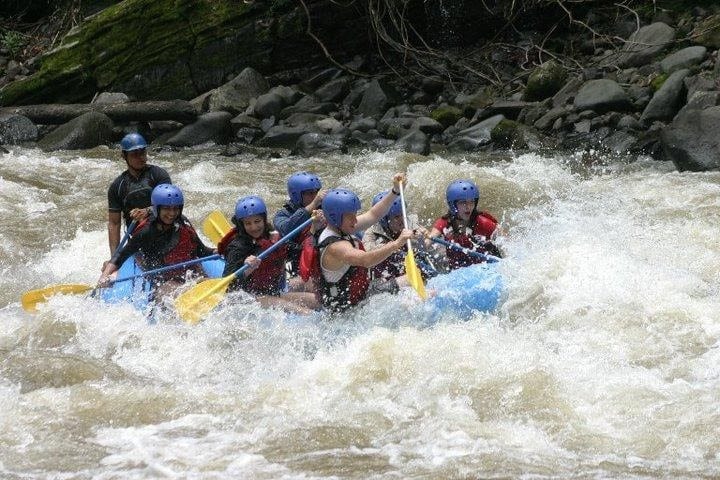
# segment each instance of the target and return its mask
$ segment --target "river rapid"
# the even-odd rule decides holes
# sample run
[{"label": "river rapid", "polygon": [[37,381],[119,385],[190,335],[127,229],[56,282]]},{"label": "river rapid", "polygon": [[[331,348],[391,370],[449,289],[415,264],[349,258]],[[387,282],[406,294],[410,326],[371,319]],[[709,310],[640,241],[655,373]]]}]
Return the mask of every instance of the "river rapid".
[{"label": "river rapid", "polygon": [[480,206],[500,219],[507,234],[503,239],[505,298],[499,311],[463,319],[443,314],[433,326],[411,291],[375,297],[353,313],[337,318],[289,322],[281,312],[266,310],[237,293],[199,325],[191,327],[166,314],[153,326],[129,305],[106,305],[82,295],[54,297],[33,315],[23,311],[18,300],[24,291],[58,283],[95,283],[108,252],[106,229],[106,187],[125,167],[117,151],[103,148],[84,152],[45,153],[21,148],[0,157],[0,479],[91,479],[208,478],[216,479],[704,478],[720,477],[720,272],[720,173],[677,173],[671,164],[639,158],[617,159],[591,157],[586,154],[422,157],[399,153],[365,153],[327,158],[224,158],[211,149],[151,154],[151,162],[165,167],[186,195],[185,213],[199,229],[204,217],[215,208],[229,215],[238,197],[249,194],[263,195],[273,212],[284,203],[286,176],[304,168],[319,174],[326,187],[343,186],[357,190],[366,209],[373,194],[390,186],[393,172],[406,170],[408,209],[426,225],[444,212],[444,188],[453,178],[473,178],[481,190]]}]

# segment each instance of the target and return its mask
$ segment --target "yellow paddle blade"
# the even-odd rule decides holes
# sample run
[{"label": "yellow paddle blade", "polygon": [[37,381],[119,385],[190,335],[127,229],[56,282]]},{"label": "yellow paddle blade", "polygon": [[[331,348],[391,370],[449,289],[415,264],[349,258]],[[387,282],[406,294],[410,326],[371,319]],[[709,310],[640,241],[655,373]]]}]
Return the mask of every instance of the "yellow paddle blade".
[{"label": "yellow paddle blade", "polygon": [[427,300],[427,296],[421,273],[415,262],[414,255],[412,248],[408,248],[408,252],[405,258],[405,272],[409,283],[423,300]]},{"label": "yellow paddle blade", "polygon": [[202,282],[180,295],[175,301],[175,307],[178,314],[182,320],[191,325],[197,324],[208,313],[214,309],[217,305],[222,300],[229,285],[235,277],[233,274],[219,279],[210,279]]},{"label": "yellow paddle blade", "polygon": [[93,289],[93,287],[85,284],[60,284],[25,292],[21,297],[21,301],[23,309],[29,312],[35,312],[37,308],[37,304],[45,301],[51,297],[58,294],[80,294],[85,293]]},{"label": "yellow paddle blade", "polygon": [[232,228],[232,226],[222,213],[216,210],[211,212],[203,222],[202,227],[203,232],[213,243],[217,244]]}]

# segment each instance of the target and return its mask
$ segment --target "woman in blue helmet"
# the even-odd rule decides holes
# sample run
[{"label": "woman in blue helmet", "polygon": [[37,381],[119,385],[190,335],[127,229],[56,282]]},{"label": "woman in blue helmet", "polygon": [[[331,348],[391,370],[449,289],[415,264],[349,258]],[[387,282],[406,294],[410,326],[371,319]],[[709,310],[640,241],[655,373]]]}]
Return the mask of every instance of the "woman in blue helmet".
[{"label": "woman in blue helmet", "polygon": [[265,203],[261,197],[253,195],[240,198],[236,204],[235,213],[232,219],[235,226],[230,242],[219,245],[219,253],[224,254],[226,259],[224,276],[230,275],[245,265],[249,266],[243,275],[233,281],[229,287],[232,291],[240,289],[256,296],[257,300],[265,307],[276,306],[295,313],[310,313],[311,309],[318,307],[313,293],[292,292],[285,293],[286,273],[285,268],[288,252],[287,244],[283,245],[261,261],[258,256],[277,242],[281,237],[279,233],[273,231],[267,219],[267,209]]},{"label": "woman in blue helmet", "polygon": [[402,248],[408,239],[413,237],[413,230],[403,229],[397,238],[371,251],[365,251],[362,243],[354,237],[355,233],[370,227],[387,214],[399,192],[400,183],[405,181],[403,174],[399,173],[393,177],[393,185],[391,193],[377,203],[367,212],[357,215],[361,207],[360,200],[354,192],[344,189],[335,189],[328,192],[322,203],[322,208],[328,223],[327,227],[321,232],[316,249],[304,249],[301,261],[301,271],[305,268],[309,268],[314,278],[320,303],[327,309],[337,312],[342,312],[355,305],[371,294],[382,292],[397,292],[399,286],[408,285],[404,277],[395,278],[388,281],[378,280],[370,281],[369,269],[384,260],[394,252]]},{"label": "woman in blue helmet", "polygon": [[[182,214],[184,203],[183,193],[177,186],[169,184],[161,184],[152,189],[151,202],[155,214],[147,218],[138,225],[124,248],[116,252],[105,266],[98,283],[100,287],[108,285],[111,275],[131,256],[139,252],[138,262],[146,270],[159,268],[211,255],[215,251],[204,245],[190,223]],[[188,271],[201,276],[203,269],[198,265],[172,270],[152,278],[156,288],[156,295],[163,296],[185,282]]]},{"label": "woman in blue helmet", "polygon": [[147,144],[144,138],[138,133],[129,133],[121,141],[121,147],[122,155],[128,168],[112,182],[108,190],[108,238],[111,256],[115,251],[120,241],[120,230],[122,219],[124,219],[126,227],[134,220],[141,220],[146,217],[149,212],[147,208],[151,206],[151,193],[154,187],[161,184],[172,184],[170,177],[166,170],[157,166],[147,164]]},{"label": "woman in blue helmet", "polygon": [[[465,248],[482,253],[489,253],[496,256],[501,256],[499,250],[492,242],[498,233],[498,222],[493,216],[486,212],[478,211],[479,189],[471,180],[455,180],[449,184],[446,190],[446,199],[449,211],[435,222],[428,237],[436,237],[441,236],[446,240],[458,244]],[[463,252],[447,248],[446,253],[450,269],[455,269],[477,263],[481,263],[485,260],[467,255]]]},{"label": "woman in blue helmet", "polygon": [[[319,232],[326,224],[320,205],[326,193],[318,176],[310,172],[302,171],[290,176],[287,182],[287,188],[289,200],[275,215],[273,219],[273,224],[282,237],[313,216],[313,224],[294,238],[288,241],[288,257],[291,266],[290,274],[295,277],[298,273],[298,266],[303,243],[312,233]],[[295,289],[300,286],[294,285]]]},{"label": "woman in blue helmet", "polygon": [[[363,236],[363,243],[366,250],[371,251],[397,238],[404,227],[404,222],[401,201],[399,197],[395,196],[388,213],[376,224],[366,230]],[[371,269],[371,278],[388,279],[405,275],[405,267],[404,263],[407,252],[406,244],[402,249],[395,251],[391,255]],[[423,235],[427,233],[426,228],[415,225],[409,217],[407,226],[415,232]],[[392,192],[387,190],[374,195],[371,205],[375,205]],[[419,265],[424,277],[429,273],[428,265]],[[415,255],[418,262],[420,254],[424,249],[414,246]]]}]

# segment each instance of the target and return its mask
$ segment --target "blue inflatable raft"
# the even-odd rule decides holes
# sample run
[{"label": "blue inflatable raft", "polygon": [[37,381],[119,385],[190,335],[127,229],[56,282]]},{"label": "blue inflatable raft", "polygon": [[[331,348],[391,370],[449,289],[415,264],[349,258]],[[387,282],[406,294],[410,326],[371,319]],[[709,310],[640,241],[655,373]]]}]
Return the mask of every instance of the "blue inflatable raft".
[{"label": "blue inflatable raft", "polygon": [[476,312],[493,312],[499,304],[503,288],[502,276],[498,271],[498,263],[482,263],[454,270],[444,275],[438,275],[427,282],[426,290],[433,295],[426,301],[425,308],[434,315],[449,312],[460,317],[469,317]]}]

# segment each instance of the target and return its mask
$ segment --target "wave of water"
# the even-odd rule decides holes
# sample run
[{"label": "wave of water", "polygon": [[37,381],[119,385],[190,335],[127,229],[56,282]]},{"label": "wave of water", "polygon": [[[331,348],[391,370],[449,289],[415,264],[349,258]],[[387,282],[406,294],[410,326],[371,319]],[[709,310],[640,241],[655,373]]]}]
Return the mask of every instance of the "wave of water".
[{"label": "wave of water", "polygon": [[23,149],[1,157],[0,176],[0,476],[12,478],[464,478],[487,477],[564,478],[699,478],[720,476],[720,409],[718,292],[720,173],[680,174],[663,162],[603,160],[592,164],[585,156],[437,157],[373,153],[327,159],[244,158],[233,162],[201,149],[156,157],[187,194],[186,212],[197,225],[210,210],[230,211],[238,196],[260,192],[274,209],[283,204],[285,177],[299,168],[315,169],[327,186],[342,185],[358,190],[366,207],[373,194],[388,186],[392,172],[407,169],[409,209],[427,223],[442,213],[444,186],[455,177],[470,177],[480,185],[482,207],[504,220],[506,298],[499,312],[462,319],[447,315],[429,328],[411,292],[379,296],[345,318],[289,322],[280,312],[264,311],[244,295],[234,294],[202,324],[189,328],[168,314],[153,326],[129,306],[108,306],[81,296],[54,297],[34,316],[21,311],[18,299],[23,291],[54,283],[94,283],[107,253],[104,219],[106,187],[122,167],[110,151],[55,156]]}]

